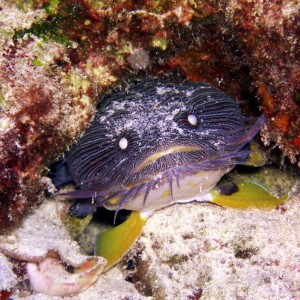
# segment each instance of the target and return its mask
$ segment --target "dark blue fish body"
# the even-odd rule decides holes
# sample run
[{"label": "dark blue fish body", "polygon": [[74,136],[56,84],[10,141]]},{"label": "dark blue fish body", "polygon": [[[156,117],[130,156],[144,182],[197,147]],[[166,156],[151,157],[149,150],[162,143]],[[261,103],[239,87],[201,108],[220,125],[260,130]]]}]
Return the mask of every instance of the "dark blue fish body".
[{"label": "dark blue fish body", "polygon": [[238,105],[234,100],[224,93],[207,83],[174,83],[157,80],[143,81],[129,84],[129,85],[117,91],[107,94],[102,97],[98,111],[91,125],[84,134],[65,156],[65,165],[68,169],[69,175],[66,180],[72,179],[79,190],[67,194],[76,198],[96,198],[98,204],[117,211],[121,208],[141,211],[154,210],[178,202],[197,200],[212,189],[222,176],[238,164],[243,164],[250,152],[245,148],[259,130],[264,121],[263,116],[248,130]]}]

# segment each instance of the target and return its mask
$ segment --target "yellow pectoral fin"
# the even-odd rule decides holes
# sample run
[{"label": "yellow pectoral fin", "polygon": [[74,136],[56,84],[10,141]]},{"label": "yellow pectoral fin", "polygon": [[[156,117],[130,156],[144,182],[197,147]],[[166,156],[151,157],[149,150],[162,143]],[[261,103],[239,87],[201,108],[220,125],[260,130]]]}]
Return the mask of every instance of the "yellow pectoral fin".
[{"label": "yellow pectoral fin", "polygon": [[107,263],[106,270],[110,268],[120,261],[133,244],[140,234],[148,218],[138,212],[133,211],[128,219],[123,223],[111,229],[105,231],[99,234],[96,240],[95,249],[95,255],[100,256],[106,259]]},{"label": "yellow pectoral fin", "polygon": [[287,200],[288,196],[289,195],[285,195],[279,198],[272,196],[269,191],[259,184],[251,180],[245,180],[238,184],[238,191],[230,195],[221,195],[217,189],[213,189],[211,193],[212,198],[212,202],[219,205],[233,208],[244,209],[250,208],[267,209],[272,209],[279,205]]}]

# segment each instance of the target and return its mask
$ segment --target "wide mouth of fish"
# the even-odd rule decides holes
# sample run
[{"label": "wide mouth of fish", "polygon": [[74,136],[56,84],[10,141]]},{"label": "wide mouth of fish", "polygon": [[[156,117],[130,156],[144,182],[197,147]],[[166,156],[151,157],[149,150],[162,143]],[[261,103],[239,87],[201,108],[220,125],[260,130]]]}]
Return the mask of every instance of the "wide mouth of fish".
[{"label": "wide mouth of fish", "polygon": [[172,146],[174,147],[170,147],[161,151],[156,152],[145,159],[135,168],[134,173],[137,173],[143,170],[148,166],[151,164],[155,163],[157,160],[161,158],[171,154],[189,152],[198,151],[200,150],[199,147],[191,146]]},{"label": "wide mouth of fish", "polygon": [[[78,190],[73,192],[65,193],[68,196],[74,196],[77,198],[85,198],[90,197],[94,199],[99,199],[98,206],[105,206],[106,208],[115,210],[115,219],[120,209],[126,209],[128,203],[135,201],[138,197],[142,197],[142,207],[146,209],[148,208],[147,203],[151,191],[163,188],[163,186],[169,186],[168,191],[171,203],[174,198],[174,193],[173,193],[175,186],[181,188],[180,184],[183,179],[187,177],[192,178],[198,174],[208,172],[220,172],[227,173],[234,165],[242,163],[238,158],[243,158],[250,153],[248,150],[238,150],[236,151],[224,152],[224,151],[212,153],[212,155],[203,159],[203,160],[185,165],[181,165],[173,166],[161,172],[159,172],[132,184],[125,184],[121,187],[115,186],[113,182],[103,188]],[[186,153],[190,152],[201,151],[199,147],[183,146],[174,146],[161,151],[156,152],[145,159],[137,166],[135,172],[141,172],[149,166],[156,163],[156,161],[166,156],[178,153]]]},{"label": "wide mouth of fish", "polygon": [[[224,170],[230,170],[234,165],[238,163],[237,159],[246,155],[250,152],[248,151],[239,151],[241,152],[229,153],[225,153],[221,156],[211,157],[197,163],[192,163],[188,165],[184,165],[171,167],[164,171],[150,177],[140,182],[131,185],[127,185],[117,191],[109,193],[105,197],[102,204],[109,203],[115,207],[117,213],[129,199],[135,199],[140,193],[144,193],[144,205],[145,205],[149,194],[152,189],[159,189],[163,184],[167,183],[169,186],[170,197],[173,199],[173,188],[176,184],[180,189],[180,183],[185,177],[194,176],[200,173],[210,172]],[[176,153],[194,151],[199,151],[199,148],[193,147],[172,147],[167,150],[161,151],[154,154],[145,159],[137,168],[138,170],[142,170],[152,163],[155,163],[156,160],[172,153]]]}]

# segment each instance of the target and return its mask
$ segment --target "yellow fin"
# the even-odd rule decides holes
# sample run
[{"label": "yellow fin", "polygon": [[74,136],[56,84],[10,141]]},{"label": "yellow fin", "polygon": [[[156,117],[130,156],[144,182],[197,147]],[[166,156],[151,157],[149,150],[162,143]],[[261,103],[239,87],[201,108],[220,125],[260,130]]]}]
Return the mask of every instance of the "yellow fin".
[{"label": "yellow fin", "polygon": [[238,191],[230,195],[221,195],[217,189],[213,189],[210,194],[212,197],[211,203],[212,202],[219,205],[233,208],[244,209],[250,208],[267,209],[272,209],[279,205],[287,200],[288,196],[287,194],[279,198],[272,196],[268,190],[259,184],[251,180],[245,180],[237,185],[239,189]]},{"label": "yellow fin", "polygon": [[141,232],[143,227],[148,219],[141,214],[140,212],[133,211],[130,216],[126,221],[119,225],[111,229],[105,231],[101,233],[97,236],[95,247],[95,255],[100,256],[106,259],[107,263],[106,270],[110,268],[120,261],[133,244]]}]

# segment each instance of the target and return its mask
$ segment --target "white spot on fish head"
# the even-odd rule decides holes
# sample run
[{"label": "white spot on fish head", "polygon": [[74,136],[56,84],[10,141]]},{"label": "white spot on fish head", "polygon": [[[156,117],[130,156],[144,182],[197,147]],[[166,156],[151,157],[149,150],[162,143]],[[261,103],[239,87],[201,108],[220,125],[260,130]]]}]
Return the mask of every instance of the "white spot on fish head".
[{"label": "white spot on fish head", "polygon": [[120,149],[125,150],[128,146],[128,142],[127,138],[123,137],[119,140],[119,145]]},{"label": "white spot on fish head", "polygon": [[188,121],[191,125],[196,126],[197,124],[197,117],[195,115],[191,114],[189,114],[188,117]]}]

